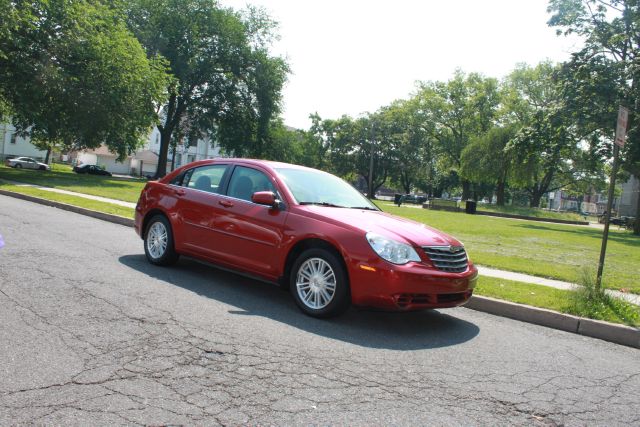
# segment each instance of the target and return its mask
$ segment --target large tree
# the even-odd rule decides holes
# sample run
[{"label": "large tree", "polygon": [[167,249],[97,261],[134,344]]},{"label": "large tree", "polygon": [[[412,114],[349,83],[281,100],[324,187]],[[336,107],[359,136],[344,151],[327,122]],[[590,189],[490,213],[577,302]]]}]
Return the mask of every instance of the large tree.
[{"label": "large tree", "polygon": [[[640,59],[640,3],[635,0],[551,0],[549,4],[549,12],[553,14],[548,24],[558,27],[558,34],[578,34],[584,41],[584,47],[574,54],[568,66],[576,81],[584,83],[575,86],[574,95],[583,114],[576,116],[584,118],[579,126],[591,131],[594,140],[600,140],[611,151],[616,111],[620,103],[630,108],[630,125],[627,143],[622,153],[622,167],[636,176],[640,176],[640,121],[637,116],[640,111],[640,69],[637,64]],[[640,221],[635,221],[634,234],[640,234]],[[640,218],[640,197],[637,206],[636,218]]]},{"label": "large tree", "polygon": [[167,153],[173,136],[186,118],[192,135],[205,134],[214,135],[223,146],[239,155],[247,154],[258,157],[262,156],[268,140],[269,125],[279,109],[280,94],[288,69],[284,60],[270,55],[268,49],[274,35],[276,24],[258,9],[250,9],[244,14],[222,7],[213,0],[134,0],[129,3],[129,24],[150,55],[161,54],[169,63],[170,73],[173,78],[167,89],[169,96],[168,102],[159,109],[161,142],[157,177],[166,174]]},{"label": "large tree", "polygon": [[9,18],[0,24],[0,98],[10,107],[12,119],[19,132],[30,135],[37,146],[50,150],[54,145],[77,148],[94,148],[103,143],[122,157],[136,148],[155,122],[155,104],[163,101],[166,78],[163,62],[155,57],[148,59],[140,44],[127,28],[123,15],[107,2],[61,0],[41,1],[4,1],[3,12]]},{"label": "large tree", "polygon": [[509,176],[512,170],[513,160],[513,154],[507,149],[508,145],[516,135],[517,129],[512,125],[498,126],[491,129],[486,133],[472,140],[470,144],[463,150],[461,157],[461,168],[460,175],[464,178],[475,183],[483,183],[495,185],[496,203],[499,207],[505,205],[505,192]]},{"label": "large tree", "polygon": [[[494,124],[499,103],[498,84],[496,79],[488,78],[476,73],[465,74],[458,70],[452,79],[447,82],[432,82],[422,83],[419,91],[416,95],[425,121],[425,129],[430,129],[431,137],[438,141],[439,150],[448,161],[449,167],[457,173],[461,166],[461,158],[462,152],[472,139],[488,131]],[[468,180],[462,179],[463,199],[469,198],[471,194],[471,184]]]}]

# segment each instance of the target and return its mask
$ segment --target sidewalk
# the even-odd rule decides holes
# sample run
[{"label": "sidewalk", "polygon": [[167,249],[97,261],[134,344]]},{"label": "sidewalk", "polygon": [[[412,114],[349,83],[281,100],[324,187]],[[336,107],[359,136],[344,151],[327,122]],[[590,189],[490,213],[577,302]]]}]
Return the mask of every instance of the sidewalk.
[{"label": "sidewalk", "polygon": [[113,199],[81,193],[80,193],[48,187],[45,187],[37,185],[24,183],[13,181],[3,179],[2,181],[15,186],[35,188],[39,190],[47,191],[62,194],[73,196],[80,197],[88,199],[107,203],[114,204],[125,207],[135,209],[136,204],[134,203]]},{"label": "sidewalk", "polygon": [[[477,266],[480,275],[490,277],[522,282],[555,288],[565,290],[574,290],[580,288],[577,284],[550,279],[542,278],[525,274],[495,269],[482,266]],[[114,204],[134,209],[137,204],[118,200],[69,191],[5,180],[2,181],[18,186],[37,188],[37,189],[47,191],[75,196],[98,201]],[[606,289],[606,293],[614,297],[619,298],[636,305],[640,305],[640,295],[611,290]]]}]

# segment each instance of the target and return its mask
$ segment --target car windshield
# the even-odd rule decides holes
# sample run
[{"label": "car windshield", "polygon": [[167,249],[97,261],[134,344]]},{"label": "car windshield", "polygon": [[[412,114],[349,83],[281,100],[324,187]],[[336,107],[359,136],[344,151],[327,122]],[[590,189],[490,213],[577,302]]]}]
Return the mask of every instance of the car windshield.
[{"label": "car windshield", "polygon": [[296,200],[300,204],[312,204],[333,207],[354,208],[374,210],[380,210],[358,191],[353,187],[343,180],[333,175],[321,171],[310,169],[276,168],[276,171],[280,176]]}]

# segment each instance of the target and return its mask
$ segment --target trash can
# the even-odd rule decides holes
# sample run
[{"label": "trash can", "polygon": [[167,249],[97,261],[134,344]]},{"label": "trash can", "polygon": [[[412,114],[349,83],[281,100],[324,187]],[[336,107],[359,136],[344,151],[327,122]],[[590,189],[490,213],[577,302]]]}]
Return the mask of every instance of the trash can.
[{"label": "trash can", "polygon": [[468,214],[475,214],[476,212],[476,202],[472,200],[468,200],[466,201],[465,212]]}]

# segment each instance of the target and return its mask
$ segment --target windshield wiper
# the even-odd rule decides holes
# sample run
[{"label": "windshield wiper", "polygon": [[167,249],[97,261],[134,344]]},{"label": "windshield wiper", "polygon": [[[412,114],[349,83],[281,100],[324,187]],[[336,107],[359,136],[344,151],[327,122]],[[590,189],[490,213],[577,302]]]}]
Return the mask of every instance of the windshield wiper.
[{"label": "windshield wiper", "polygon": [[379,211],[379,209],[377,209],[370,207],[362,206],[364,207],[349,207],[352,209],[358,209],[374,211]]},{"label": "windshield wiper", "polygon": [[306,201],[298,203],[301,205],[316,205],[330,207],[340,208],[344,208],[344,206],[337,205],[327,202],[311,202]]}]

